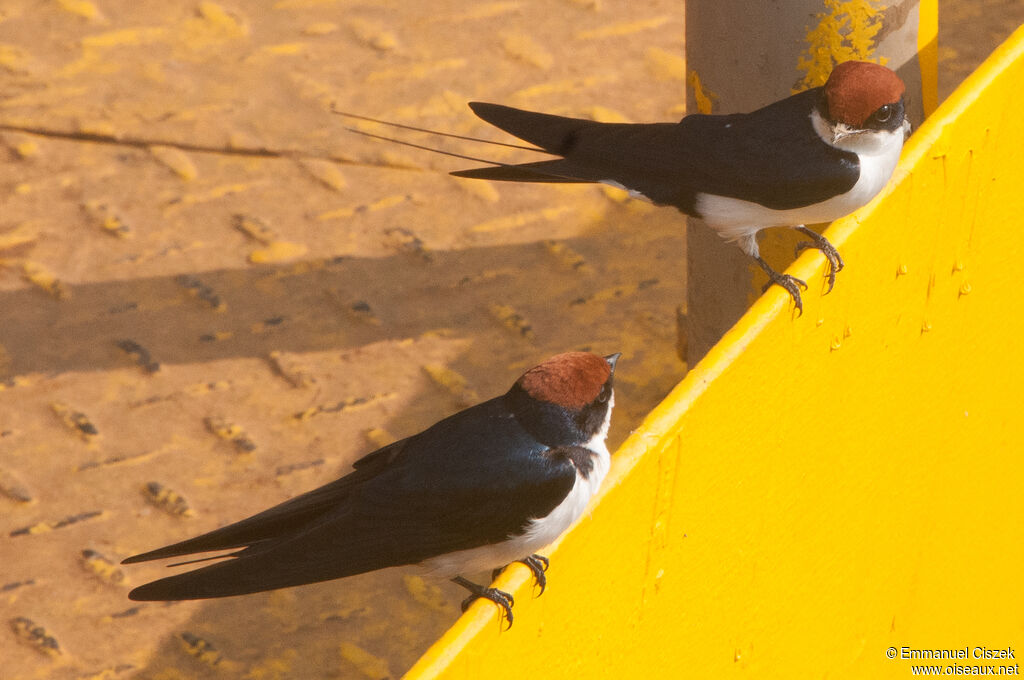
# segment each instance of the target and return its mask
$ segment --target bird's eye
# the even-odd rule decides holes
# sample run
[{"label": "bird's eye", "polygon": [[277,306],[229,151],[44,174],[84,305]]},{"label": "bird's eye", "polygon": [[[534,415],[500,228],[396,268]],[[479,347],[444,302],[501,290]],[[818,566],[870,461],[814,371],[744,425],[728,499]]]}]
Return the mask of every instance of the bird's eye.
[{"label": "bird's eye", "polygon": [[880,123],[885,123],[891,118],[893,111],[893,107],[887,104],[881,107],[873,114],[873,118]]},{"label": "bird's eye", "polygon": [[598,401],[603,403],[608,401],[611,395],[611,390],[607,384],[602,388],[602,389],[598,397]]}]

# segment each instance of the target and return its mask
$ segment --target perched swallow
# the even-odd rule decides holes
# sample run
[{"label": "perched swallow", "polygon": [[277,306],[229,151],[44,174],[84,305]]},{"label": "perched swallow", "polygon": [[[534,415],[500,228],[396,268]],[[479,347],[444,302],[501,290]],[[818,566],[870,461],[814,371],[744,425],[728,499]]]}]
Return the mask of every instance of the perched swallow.
[{"label": "perched swallow", "polygon": [[831,221],[848,214],[870,201],[888,182],[910,130],[903,103],[904,83],[892,70],[874,63],[847,61],[835,67],[825,85],[790,96],[751,113],[723,115],[690,114],[677,123],[628,124],[599,122],[527,111],[495,104],[474,102],[469,105],[479,118],[537,147],[523,147],[561,158],[513,165],[487,161],[494,166],[453,172],[454,176],[505,181],[574,183],[600,182],[629,190],[632,194],[698,218],[754,258],[767,275],[791,294],[798,310],[803,311],[799,288],[807,285],[795,277],[774,271],[760,255],[756,235],[764,227],[793,227],[813,240],[798,245],[797,252],[809,247],[821,250],[829,262],[829,292],[844,263],[832,243],[804,225]]},{"label": "perched swallow", "polygon": [[452,415],[420,433],[368,454],[354,464],[354,470],[342,478],[243,520],[187,540],[123,560],[128,563],[231,549],[223,561],[142,585],[128,593],[132,600],[190,600],[238,595],[335,579],[393,566],[419,564],[434,576],[449,578],[471,592],[463,607],[479,596],[499,604],[511,626],[512,595],[468,581],[461,574],[501,568],[516,560],[529,566],[543,592],[547,559],[533,553],[549,544],[578,519],[607,474],[611,458],[605,443],[613,406],[613,375],[618,353],[603,358],[581,351],[553,356],[524,373],[507,393]]}]

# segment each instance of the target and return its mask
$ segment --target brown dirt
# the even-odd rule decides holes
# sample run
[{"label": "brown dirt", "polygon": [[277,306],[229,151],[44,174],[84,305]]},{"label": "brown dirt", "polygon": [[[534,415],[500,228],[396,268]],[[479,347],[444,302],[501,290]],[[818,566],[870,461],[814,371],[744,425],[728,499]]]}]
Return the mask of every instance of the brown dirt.
[{"label": "brown dirt", "polygon": [[[566,190],[497,186],[450,178],[445,171],[473,164],[363,139],[346,131],[329,106],[456,132],[493,135],[464,105],[478,97],[567,113],[565,102],[606,102],[620,109],[597,114],[643,120],[676,117],[684,85],[646,44],[675,55],[682,52],[682,22],[672,2],[649,2],[642,11],[584,3],[365,3],[292,0],[254,4],[112,2],[7,2],[0,27],[0,118],[4,123],[147,141],[138,148],[10,132],[2,136],[0,267],[0,484],[25,487],[31,502],[0,497],[4,678],[154,677],[378,677],[399,675],[455,620],[464,592],[454,584],[423,584],[415,569],[394,569],[332,583],[221,601],[162,605],[127,601],[127,588],[161,575],[162,565],[124,567],[107,579],[87,566],[81,551],[95,551],[111,562],[234,520],[330,480],[382,441],[412,434],[467,404],[501,393],[526,368],[552,353],[577,348],[624,352],[614,439],[618,442],[685,372],[674,353],[676,304],[683,299],[683,237],[678,217],[594,187]],[[53,658],[19,642],[7,621],[17,617],[42,625],[63,651]],[[191,517],[151,503],[142,491],[152,481],[185,499]],[[285,158],[182,150],[182,146],[300,151]],[[609,55],[620,68],[596,68]],[[239,231],[239,214],[255,237]],[[45,530],[75,515],[80,521]]]}]

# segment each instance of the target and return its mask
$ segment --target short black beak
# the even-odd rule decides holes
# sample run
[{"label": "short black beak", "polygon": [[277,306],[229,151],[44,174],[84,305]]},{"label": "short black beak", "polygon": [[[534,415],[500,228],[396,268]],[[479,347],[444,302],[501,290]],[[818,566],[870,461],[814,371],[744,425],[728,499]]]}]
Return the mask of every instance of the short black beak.
[{"label": "short black beak", "polygon": [[604,358],[611,368],[613,374],[618,360],[621,356],[621,353],[617,352],[606,356]]}]

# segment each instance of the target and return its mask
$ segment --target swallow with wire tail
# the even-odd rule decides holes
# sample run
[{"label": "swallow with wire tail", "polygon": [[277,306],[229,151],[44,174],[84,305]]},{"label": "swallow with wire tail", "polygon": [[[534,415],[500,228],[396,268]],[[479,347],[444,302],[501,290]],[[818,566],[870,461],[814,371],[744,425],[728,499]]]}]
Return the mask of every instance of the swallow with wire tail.
[{"label": "swallow with wire tail", "polygon": [[[793,227],[811,239],[797,245],[797,254],[807,247],[820,250],[828,261],[828,293],[844,263],[835,247],[806,224],[829,222],[855,211],[876,196],[890,179],[910,130],[904,103],[905,84],[894,71],[872,62],[848,61],[836,65],[825,84],[788,97],[752,112],[725,115],[691,114],[676,123],[606,123],[522,110],[497,104],[473,102],[468,105],[479,118],[533,145],[520,147],[559,158],[511,165],[434,149],[429,150],[492,164],[487,167],[452,172],[457,177],[520,182],[604,183],[628,190],[633,195],[697,218],[752,257],[770,278],[766,288],[777,283],[791,295],[798,312],[802,311],[800,288],[807,288],[804,281],[776,271],[760,256],[756,234],[768,227]],[[423,132],[441,133],[337,111],[341,115]],[[350,128],[354,132],[421,148],[430,148]],[[490,140],[443,134],[483,142]]]},{"label": "swallow with wire tail", "polygon": [[462,609],[479,597],[496,602],[511,627],[513,599],[509,593],[469,581],[463,576],[520,562],[529,567],[543,593],[548,559],[537,554],[579,519],[609,470],[610,456],[606,442],[614,401],[613,376],[619,353],[603,357],[586,352],[571,352],[556,355],[526,371],[505,394],[459,412],[414,435],[373,452],[355,462],[353,471],[339,479],[248,518],[193,538],[124,559],[125,564],[226,550],[222,560],[137,587],[128,594],[131,600],[185,600],[226,597],[330,580],[394,566],[418,564],[433,576],[450,579],[471,592]]}]

